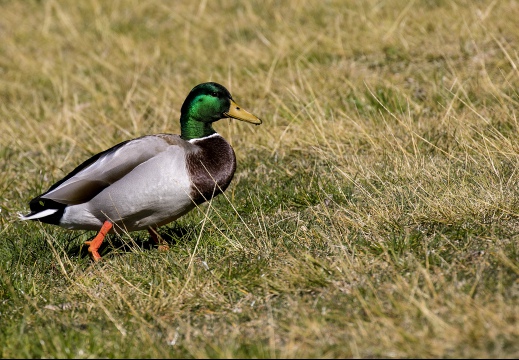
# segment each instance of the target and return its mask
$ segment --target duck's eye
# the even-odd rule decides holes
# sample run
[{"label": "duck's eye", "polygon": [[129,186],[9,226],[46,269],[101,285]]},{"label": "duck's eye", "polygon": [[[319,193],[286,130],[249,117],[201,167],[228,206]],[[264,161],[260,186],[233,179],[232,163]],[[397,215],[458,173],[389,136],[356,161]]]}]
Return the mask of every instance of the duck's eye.
[{"label": "duck's eye", "polygon": [[213,92],[210,94],[214,97],[218,97],[218,96],[217,92]]}]

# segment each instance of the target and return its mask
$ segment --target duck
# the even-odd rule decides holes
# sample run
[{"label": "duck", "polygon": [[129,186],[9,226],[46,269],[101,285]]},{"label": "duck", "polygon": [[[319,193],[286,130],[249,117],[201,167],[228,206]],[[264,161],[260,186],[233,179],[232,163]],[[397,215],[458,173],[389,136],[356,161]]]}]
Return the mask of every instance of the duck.
[{"label": "duck", "polygon": [[99,249],[107,234],[120,231],[131,231],[148,230],[154,243],[164,245],[164,241],[159,238],[157,228],[176,220],[201,204],[221,194],[228,188],[236,169],[236,157],[232,147],[213,127],[213,123],[222,119],[230,118],[258,125],[262,123],[261,119],[239,106],[225,87],[215,82],[205,82],[197,85],[190,91],[181,108],[180,121],[181,135],[164,133],[144,136],[122,142],[87,159],[46,191],[29,201],[30,213],[19,216],[22,221],[32,220],[72,230],[96,230],[98,235],[86,243],[91,258],[95,263],[101,259]]}]

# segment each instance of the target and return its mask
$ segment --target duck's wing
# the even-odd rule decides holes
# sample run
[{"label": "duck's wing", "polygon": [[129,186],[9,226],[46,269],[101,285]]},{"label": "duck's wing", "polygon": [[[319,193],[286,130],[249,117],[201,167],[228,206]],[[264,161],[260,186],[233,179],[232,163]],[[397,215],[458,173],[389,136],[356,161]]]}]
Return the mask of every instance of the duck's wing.
[{"label": "duck's wing", "polygon": [[178,146],[181,152],[186,142],[177,135],[161,134],[146,136],[121,143],[92,157],[81,164],[61,180],[51,186],[47,192],[31,200],[30,205],[32,211],[41,211],[42,204],[44,199],[61,204],[72,205],[86,202],[94,197],[104,189],[122,178],[139,165],[151,159],[172,146]]}]

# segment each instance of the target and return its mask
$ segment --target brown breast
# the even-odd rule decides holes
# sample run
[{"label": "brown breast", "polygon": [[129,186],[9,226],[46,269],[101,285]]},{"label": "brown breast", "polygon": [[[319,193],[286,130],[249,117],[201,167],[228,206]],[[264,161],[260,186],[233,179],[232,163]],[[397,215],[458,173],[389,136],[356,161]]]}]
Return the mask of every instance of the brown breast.
[{"label": "brown breast", "polygon": [[186,161],[188,170],[192,183],[191,197],[196,204],[200,204],[225,191],[232,179],[236,168],[236,160],[234,152],[231,146],[219,135],[215,135],[204,139],[194,141],[193,144],[197,147],[196,151],[188,151]]}]

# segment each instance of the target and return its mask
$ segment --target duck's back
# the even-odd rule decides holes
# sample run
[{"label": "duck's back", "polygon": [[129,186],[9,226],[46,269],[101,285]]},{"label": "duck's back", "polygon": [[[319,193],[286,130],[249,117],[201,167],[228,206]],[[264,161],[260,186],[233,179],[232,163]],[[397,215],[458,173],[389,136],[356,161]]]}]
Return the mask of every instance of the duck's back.
[{"label": "duck's back", "polygon": [[192,208],[186,200],[191,190],[185,160],[187,152],[195,150],[195,146],[175,135],[167,134],[159,134],[146,136],[121,143],[88,159],[43,194],[33,199],[30,203],[32,212],[23,218],[31,220],[37,220],[58,225],[72,229],[98,229],[107,218],[129,226],[129,230],[140,225],[130,220],[126,223],[127,218],[135,219],[142,217],[145,222],[149,221],[145,215],[155,213],[163,217],[166,210],[173,215],[180,212],[176,207],[165,210],[157,207],[158,202],[165,198],[180,206]]},{"label": "duck's back", "polygon": [[171,222],[192,209],[195,205],[191,199],[192,188],[187,169],[186,154],[191,150],[182,146],[171,145],[137,166],[120,179],[104,189],[87,202],[67,207],[61,221],[60,225],[72,229],[95,229],[107,219],[129,231],[140,230],[152,226],[159,226]]}]

